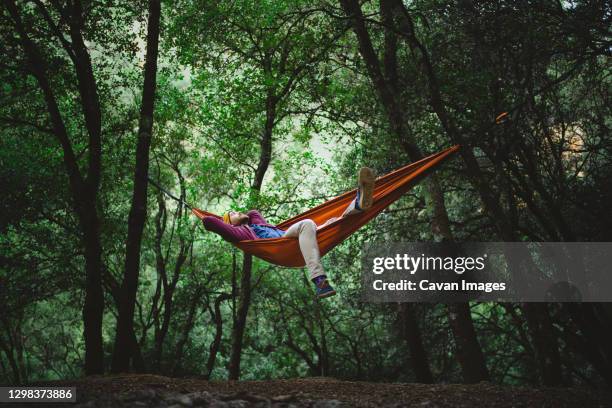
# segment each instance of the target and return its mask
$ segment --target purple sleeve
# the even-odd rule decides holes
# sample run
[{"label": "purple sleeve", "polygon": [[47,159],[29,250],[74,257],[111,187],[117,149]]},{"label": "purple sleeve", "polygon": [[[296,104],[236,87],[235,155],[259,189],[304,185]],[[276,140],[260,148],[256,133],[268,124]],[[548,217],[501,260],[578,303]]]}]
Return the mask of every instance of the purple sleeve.
[{"label": "purple sleeve", "polygon": [[238,227],[224,223],[223,221],[215,217],[208,216],[203,219],[204,227],[208,230],[214,232],[218,234],[227,241],[232,242],[236,242],[244,240],[254,239],[247,226],[238,226]]},{"label": "purple sleeve", "polygon": [[249,224],[266,225],[267,225],[267,223],[264,217],[256,210],[251,210],[246,213],[249,217]]}]

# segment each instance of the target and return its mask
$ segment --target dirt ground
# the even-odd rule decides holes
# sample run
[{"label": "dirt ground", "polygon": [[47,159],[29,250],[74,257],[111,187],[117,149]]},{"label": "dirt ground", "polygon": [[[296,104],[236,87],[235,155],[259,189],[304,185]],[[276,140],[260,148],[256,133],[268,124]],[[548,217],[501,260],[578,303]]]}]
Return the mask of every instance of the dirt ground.
[{"label": "dirt ground", "polygon": [[208,381],[200,379],[172,378],[154,375],[111,375],[91,377],[70,381],[56,381],[45,385],[77,386],[78,406],[88,407],[117,406],[193,407],[197,406],[218,407],[249,407],[253,406],[284,407],[380,407],[539,407],[612,407],[612,393],[581,388],[534,388],[501,386],[485,383],[469,385],[461,384],[396,384],[342,381],[331,378],[310,378],[264,381]]}]

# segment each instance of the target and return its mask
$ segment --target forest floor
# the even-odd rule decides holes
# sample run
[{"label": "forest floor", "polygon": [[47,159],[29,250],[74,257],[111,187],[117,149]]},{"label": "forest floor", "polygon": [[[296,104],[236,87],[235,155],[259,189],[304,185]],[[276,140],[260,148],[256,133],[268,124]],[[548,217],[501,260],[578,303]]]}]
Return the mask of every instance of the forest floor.
[{"label": "forest floor", "polygon": [[217,408],[260,407],[313,407],[320,408],[343,407],[416,407],[429,408],[450,407],[612,407],[612,394],[585,388],[537,388],[500,386],[484,382],[470,385],[462,384],[399,384],[343,381],[324,377],[263,381],[211,381],[189,378],[172,378],[146,374],[142,375],[119,375],[97,376],[74,380],[48,382],[44,385],[76,386],[78,403],[63,406],[95,408],[100,407],[213,407]]}]

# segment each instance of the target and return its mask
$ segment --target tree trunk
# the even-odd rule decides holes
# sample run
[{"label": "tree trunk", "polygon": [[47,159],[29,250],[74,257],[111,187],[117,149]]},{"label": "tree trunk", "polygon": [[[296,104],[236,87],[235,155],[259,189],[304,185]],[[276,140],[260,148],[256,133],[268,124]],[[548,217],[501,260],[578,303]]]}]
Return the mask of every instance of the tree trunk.
[{"label": "tree trunk", "polygon": [[[603,309],[605,304],[597,305],[586,303],[564,303],[563,306],[576,326],[566,325],[566,335],[570,339],[565,341],[570,343],[578,353],[582,354],[592,365],[610,387],[612,387],[612,330],[609,323],[610,317]],[[576,328],[580,331],[580,337],[576,332]]]},{"label": "tree trunk", "polygon": [[[172,275],[169,280],[166,269],[166,264],[167,260],[163,255],[161,249],[161,241],[164,230],[160,224],[162,220],[160,215],[165,213],[165,203],[162,196],[158,196],[158,203],[160,210],[156,217],[156,236],[155,241],[156,263],[156,268],[157,272],[160,276],[163,287],[163,312],[160,326],[159,321],[159,309],[155,311],[156,322],[155,331],[154,364],[158,372],[162,367],[163,345],[169,329],[173,311],[174,301],[173,297],[180,275],[181,270],[187,258],[188,252],[193,242],[187,243],[184,234],[179,233],[179,248],[174,265],[174,269]],[[175,169],[179,177],[180,191],[180,200],[185,202],[186,196],[186,190],[184,180],[182,175],[177,166]],[[181,230],[183,215],[183,204],[179,203],[176,211],[174,215],[174,221],[178,220],[178,229]]]},{"label": "tree trunk", "polygon": [[112,372],[124,372],[130,370],[130,363],[134,356],[134,351],[130,344],[130,333],[133,329],[133,321],[139,274],[141,241],[147,210],[147,181],[149,166],[149,153],[152,133],[156,83],[157,63],[161,9],[160,0],[149,0],[149,7],[147,44],[143,91],[136,156],[134,183],[132,202],[128,220],[128,228],[124,277],[122,285],[122,300],[119,310],[112,365]]},{"label": "tree trunk", "polygon": [[[4,333],[0,333],[0,350],[4,351],[5,354],[13,375],[13,384],[22,384],[23,380],[21,372],[19,368],[19,364],[14,354],[14,346],[12,336],[12,332],[8,319],[2,318],[3,330]],[[5,342],[4,335],[5,333],[7,337]]]},{"label": "tree trunk", "polygon": [[56,99],[47,75],[47,65],[36,45],[28,36],[17,7],[14,1],[8,0],[4,3],[12,18],[32,74],[36,79],[42,92],[50,118],[54,135],[62,147],[64,164],[68,176],[73,204],[82,232],[82,243],[85,255],[85,300],[82,313],[84,324],[85,356],[85,374],[101,374],[104,370],[104,354],[102,338],[102,321],[104,308],[102,279],[101,242],[99,232],[99,220],[96,204],[101,169],[100,114],[96,85],[89,57],[80,32],[82,24],[82,10],[76,6],[70,22],[72,45],[64,44],[66,51],[72,53],[89,139],[87,178],[83,177]]},{"label": "tree trunk", "polygon": [[172,372],[175,377],[179,372],[183,358],[184,348],[189,338],[189,335],[194,325],[203,290],[200,286],[195,292],[189,308],[188,314],[175,349],[174,358],[174,364]]},{"label": "tree trunk", "polygon": [[557,386],[563,383],[561,364],[561,360],[556,337],[550,318],[549,311],[546,303],[525,303],[522,307],[525,315],[530,333],[534,343],[539,370],[543,385],[551,386]]},{"label": "tree trunk", "polygon": [[318,365],[320,369],[317,375],[322,376],[328,376],[330,372],[330,366],[329,351],[327,345],[327,339],[325,327],[325,322],[322,317],[321,305],[318,301],[314,306],[315,310],[314,311],[315,317],[318,324],[318,327],[320,339],[320,351]]},{"label": "tree trunk", "polygon": [[253,256],[245,254],[243,260],[242,274],[240,286],[238,308],[236,321],[232,329],[232,337],[231,352],[228,370],[229,370],[229,380],[238,380],[240,376],[240,372],[241,354],[243,346],[243,338],[247,320],[248,311],[250,306],[251,296],[252,257]]},{"label": "tree trunk", "polygon": [[[252,256],[245,253],[244,256],[237,314],[232,332],[232,343],[229,367],[229,379],[239,380],[240,374],[240,364],[244,332],[251,299]],[[276,116],[276,105],[278,100],[272,89],[268,89],[266,101],[266,121],[262,136],[260,143],[261,147],[259,161],[254,177],[252,189],[258,192],[261,190],[262,183],[272,157],[272,139]]]},{"label": "tree trunk", "polygon": [[485,363],[485,359],[480,346],[477,341],[476,334],[471,316],[470,307],[468,303],[454,303],[448,305],[449,322],[453,333],[456,346],[456,357],[462,369],[463,376],[465,383],[475,383],[489,379],[489,374]]},{"label": "tree trunk", "polygon": [[84,324],[84,337],[86,346],[85,351],[85,373],[90,374],[101,374],[104,370],[104,359],[102,335],[102,324],[104,304],[104,297],[102,285],[102,276],[101,272],[102,264],[102,250],[100,242],[99,227],[98,217],[94,213],[90,215],[84,235],[85,247],[85,258],[86,280],[85,300],[82,313]]},{"label": "tree trunk", "polygon": [[[559,347],[554,329],[551,320],[547,304],[545,303],[522,303],[521,308],[525,318],[533,347],[540,378],[544,384],[552,386],[562,384],[562,368]],[[537,276],[540,272],[534,263],[528,250],[524,250],[520,257],[506,253],[506,258],[508,261],[508,265],[514,279],[519,280],[524,280],[529,279],[529,276]]]},{"label": "tree trunk", "polygon": [[211,310],[211,316],[215,324],[215,336],[209,348],[209,355],[206,367],[206,375],[207,379],[210,379],[215,365],[217,354],[220,348],[223,331],[223,321],[220,308],[221,302],[232,298],[232,294],[221,294],[215,299],[214,306],[214,310]]},{"label": "tree trunk", "polygon": [[414,313],[413,305],[409,303],[400,303],[398,315],[399,319],[401,336],[407,344],[410,355],[411,365],[415,375],[416,382],[423,383],[433,383],[433,376],[430,369],[427,354],[423,345],[420,328],[416,317]]}]

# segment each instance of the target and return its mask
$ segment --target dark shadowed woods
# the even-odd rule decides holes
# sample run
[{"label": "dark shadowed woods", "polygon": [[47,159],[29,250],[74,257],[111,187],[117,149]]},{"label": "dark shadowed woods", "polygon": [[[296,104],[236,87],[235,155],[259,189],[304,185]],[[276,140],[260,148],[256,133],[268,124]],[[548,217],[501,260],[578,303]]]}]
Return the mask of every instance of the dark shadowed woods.
[{"label": "dark shadowed woods", "polygon": [[[443,405],[468,398],[459,387],[471,387],[493,406],[517,389],[533,391],[524,402],[547,405],[583,399],[580,390],[612,387],[612,309],[608,303],[531,303],[371,304],[360,300],[361,249],[365,243],[401,241],[611,241],[612,151],[610,104],[610,3],[602,1],[356,1],[160,1],[3,0],[0,12],[0,204],[0,383],[15,384],[75,379],[88,375],[131,372],[139,375],[114,377],[121,393],[149,387],[145,373],[162,380],[168,392],[241,393],[268,399],[290,394],[299,402],[321,387],[321,399],[356,403],[350,383],[431,383],[438,400],[421,388],[397,390],[398,399]],[[325,257],[324,266],[339,295],[318,303],[304,270],[277,267],[239,251],[202,227],[188,205],[216,212],[257,208],[276,224],[355,186],[355,170],[366,164],[382,174],[455,144],[463,146],[458,155]],[[280,378],[333,377],[320,383],[284,383]],[[205,382],[227,380],[271,381],[258,392],[247,383]],[[81,383],[91,394],[111,384]],[[147,182],[148,177],[173,194],[177,201]],[[564,389],[555,399],[542,387]],[[175,385],[182,377],[199,379],[189,385]],[[376,396],[376,384],[362,386]]]}]

